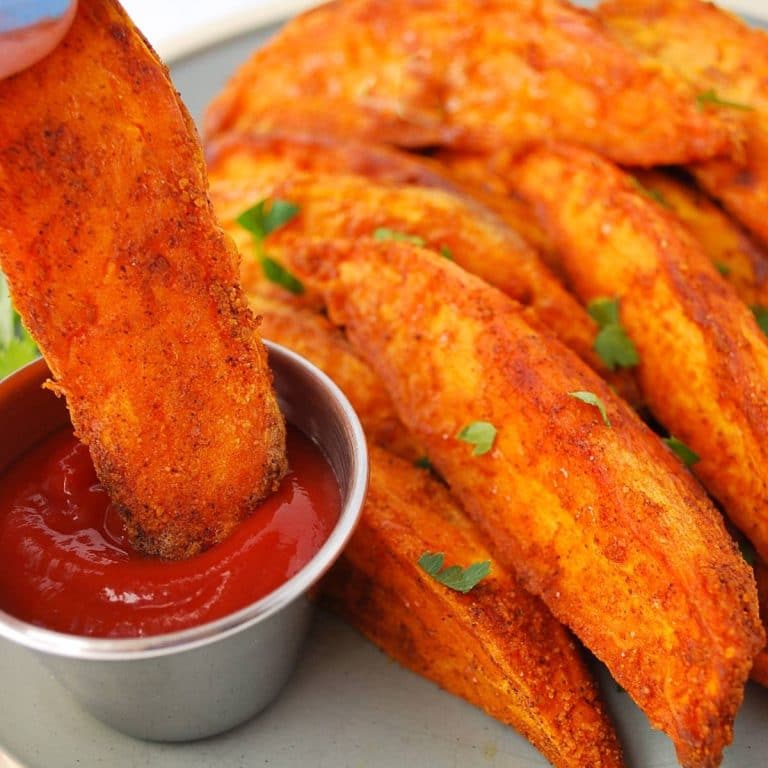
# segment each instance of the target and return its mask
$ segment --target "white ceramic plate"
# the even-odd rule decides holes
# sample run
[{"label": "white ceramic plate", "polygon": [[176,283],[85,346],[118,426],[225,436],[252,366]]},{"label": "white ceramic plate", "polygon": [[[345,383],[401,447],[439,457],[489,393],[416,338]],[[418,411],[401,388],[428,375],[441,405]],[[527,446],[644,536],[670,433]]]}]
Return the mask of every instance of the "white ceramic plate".
[{"label": "white ceramic plate", "polygon": [[[0,658],[0,744],[26,768],[215,768],[266,766],[270,768],[502,768],[545,768],[548,764],[522,737],[474,708],[392,662],[343,623],[320,612],[310,636],[302,662],[279,700],[258,718],[225,735],[200,742],[174,745],[140,742],[113,731],[81,711],[43,668],[22,650],[15,649]],[[219,33],[214,29],[196,36],[200,49],[177,60],[171,67],[175,83],[196,119],[239,62],[274,32],[275,27],[265,27],[205,48]],[[675,768],[677,764],[668,738],[650,728],[645,717],[615,685],[600,665],[596,667],[626,751],[629,768]],[[750,684],[744,706],[737,719],[734,745],[728,751],[723,768],[765,768],[768,754],[768,692]],[[0,768],[11,767],[0,754]]]}]

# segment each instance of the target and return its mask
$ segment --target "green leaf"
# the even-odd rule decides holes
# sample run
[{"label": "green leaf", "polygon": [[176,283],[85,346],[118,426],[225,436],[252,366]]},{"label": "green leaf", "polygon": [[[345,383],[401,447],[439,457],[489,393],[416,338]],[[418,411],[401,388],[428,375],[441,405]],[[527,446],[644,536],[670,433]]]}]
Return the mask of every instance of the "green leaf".
[{"label": "green leaf", "polygon": [[755,550],[749,541],[742,537],[738,542],[739,548],[743,558],[750,566],[754,566],[756,558],[756,554]]},{"label": "green leaf", "polygon": [[373,238],[378,241],[392,241],[407,242],[420,247],[424,247],[426,243],[424,239],[418,236],[409,234],[386,228],[377,228],[373,233]]},{"label": "green leaf", "polygon": [[723,99],[719,97],[714,89],[710,89],[696,95],[696,101],[697,107],[701,112],[708,105],[724,107],[745,111],[753,111],[754,107],[750,105],[738,102]]},{"label": "green leaf", "polygon": [[673,436],[669,436],[671,437],[663,438],[663,442],[680,458],[687,468],[700,461],[700,456],[679,439]]},{"label": "green leaf", "polygon": [[421,456],[414,461],[413,464],[416,468],[432,471],[433,469],[432,464],[427,456]]},{"label": "green leaf", "polygon": [[474,446],[472,455],[477,456],[483,455],[490,451],[494,443],[497,431],[492,423],[484,421],[476,421],[468,424],[459,431],[456,436],[458,440],[465,442]]},{"label": "green leaf", "polygon": [[636,176],[630,176],[630,180],[637,191],[667,209],[672,210],[672,206],[660,190],[645,186]]},{"label": "green leaf", "polygon": [[453,251],[447,246],[443,245],[440,249],[440,255],[449,260],[454,261]]},{"label": "green leaf", "polygon": [[594,350],[605,364],[612,371],[618,367],[625,368],[636,366],[639,362],[639,355],[631,339],[620,325],[608,325],[599,331],[594,342]]},{"label": "green leaf", "polygon": [[262,241],[273,232],[283,226],[296,216],[300,210],[299,206],[289,201],[278,199],[271,199],[267,198],[260,201],[239,215],[236,220],[240,225],[253,234],[257,240]]},{"label": "green leaf", "polygon": [[13,308],[7,283],[4,274],[0,271],[0,350],[6,348],[14,337],[15,333],[15,322],[16,314]]},{"label": "green leaf", "polygon": [[726,277],[731,274],[731,269],[729,265],[721,261],[715,261],[714,265],[717,270],[722,276]]},{"label": "green leaf", "polygon": [[575,391],[573,392],[569,392],[568,395],[598,409],[605,425],[611,428],[611,423],[608,417],[606,408],[603,402],[598,396],[591,392],[587,391]]},{"label": "green leaf", "polygon": [[766,335],[768,335],[768,308],[760,305],[752,305],[750,308],[760,329]]},{"label": "green leaf", "polygon": [[34,342],[28,335],[23,338],[12,338],[9,344],[4,348],[0,350],[0,379],[12,373],[19,368],[29,362],[37,358],[39,354],[37,347]]},{"label": "green leaf", "polygon": [[467,593],[489,574],[491,569],[491,561],[485,561],[474,563],[465,568],[455,565],[442,570],[445,557],[443,553],[432,553],[426,552],[418,559],[418,564],[426,573],[445,586],[456,591]]},{"label": "green leaf", "polygon": [[279,285],[294,294],[298,295],[304,293],[304,287],[302,283],[284,267],[280,263],[268,256],[261,257],[261,264],[265,277],[272,282]]},{"label": "green leaf", "polygon": [[588,314],[596,321],[600,329],[593,344],[594,350],[609,369],[613,371],[618,367],[633,367],[639,363],[639,356],[634,343],[620,324],[619,309],[619,300],[615,298],[602,297],[592,300],[587,307]]},{"label": "green leaf", "polygon": [[588,313],[601,329],[612,324],[620,324],[619,313],[619,300],[615,298],[601,297],[592,300],[588,303],[587,308]]}]

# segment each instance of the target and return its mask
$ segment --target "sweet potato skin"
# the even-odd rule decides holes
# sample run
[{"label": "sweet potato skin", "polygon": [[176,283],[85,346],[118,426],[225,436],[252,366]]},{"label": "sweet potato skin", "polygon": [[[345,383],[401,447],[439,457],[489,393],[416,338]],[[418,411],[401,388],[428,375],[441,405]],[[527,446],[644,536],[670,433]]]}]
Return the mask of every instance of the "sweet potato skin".
[{"label": "sweet potato skin", "polygon": [[[615,734],[599,702],[595,686],[571,637],[538,599],[527,593],[508,570],[494,560],[444,487],[426,473],[372,445],[371,450],[371,481],[362,519],[340,561],[325,580],[322,590],[326,602],[398,662],[472,703],[522,733],[558,768],[605,768],[624,765]],[[418,567],[418,560],[425,551],[446,553],[446,565],[492,561],[491,574],[465,595],[439,584]]]},{"label": "sweet potato skin", "polygon": [[[741,124],[731,116],[699,113],[692,90],[683,80],[637,59],[605,31],[594,15],[559,0],[350,0],[329,3],[293,20],[241,68],[207,112],[206,138],[228,131],[310,126],[315,132],[351,136],[407,147],[447,146],[487,151],[501,145],[516,146],[549,137],[580,143],[624,163],[640,165],[689,162],[738,151],[742,136]],[[656,119],[661,110],[666,119]]]},{"label": "sweet potato skin", "polygon": [[[444,254],[469,271],[478,274],[529,308],[532,322],[541,322],[595,368],[608,373],[592,348],[597,326],[520,236],[493,213],[461,194],[434,186],[404,185],[368,178],[343,168],[338,153],[329,157],[323,170],[299,170],[279,147],[274,155],[252,151],[246,142],[238,152],[231,145],[227,153],[220,153],[210,168],[211,198],[221,222],[245,256],[244,285],[252,292],[265,280],[258,264],[247,255],[251,249],[250,234],[235,221],[240,213],[263,198],[281,198],[297,204],[301,210],[297,217],[269,237],[266,245],[272,257],[282,260],[295,241],[321,238],[371,239],[378,227],[421,238],[426,246]],[[317,168],[323,150],[317,147],[313,164]],[[309,164],[297,153],[297,165],[305,168]],[[386,173],[378,170],[379,179]]]},{"label": "sweet potato skin", "polygon": [[273,394],[265,350],[238,284],[238,253],[216,224],[207,198],[203,158],[192,122],[171,85],[166,70],[116,3],[82,0],[71,30],[57,50],[30,70],[0,82],[0,210],[0,259],[18,309],[52,369],[56,391],[65,395],[77,435],[89,447],[100,480],[123,512],[133,543],[145,552],[171,558],[187,557],[225,537],[258,500],[275,489],[285,471],[285,427]]},{"label": "sweet potato skin", "polygon": [[[715,766],[732,736],[732,724],[754,656],[763,641],[753,577],[708,499],[684,468],[609,387],[552,337],[534,331],[524,322],[519,306],[480,280],[427,252],[402,243],[345,244],[317,243],[293,254],[292,267],[325,293],[332,320],[345,326],[350,340],[382,378],[401,417],[468,512],[492,541],[496,557],[516,570],[521,579],[601,659],[654,723],[671,735],[684,767]],[[498,429],[492,452],[473,458],[471,447],[455,438],[460,429],[474,420],[489,420]],[[577,390],[593,391],[606,404],[612,427],[605,426],[597,410],[568,395]]]},{"label": "sweet potato skin", "polygon": [[637,376],[645,399],[659,421],[701,457],[693,470],[763,556],[768,555],[768,345],[752,314],[710,262],[688,231],[661,207],[637,191],[626,174],[588,152],[565,147],[541,148],[528,154],[510,170],[510,179],[540,214],[540,219],[555,241],[574,290],[585,303],[599,296],[620,298],[621,321],[640,354]]},{"label": "sweet potato skin", "polygon": [[719,98],[748,106],[749,112],[714,106],[705,108],[711,112],[730,112],[742,115],[746,130],[745,156],[746,164],[723,159],[695,165],[693,170],[699,182],[714,197],[720,199],[728,210],[768,246],[768,224],[765,213],[768,203],[768,33],[761,29],[750,27],[740,19],[708,2],[697,0],[607,0],[598,7],[598,14],[617,37],[662,65],[682,74],[701,94],[713,89]]},{"label": "sweet potato skin", "polygon": [[644,187],[653,195],[658,193],[662,202],[680,219],[727,282],[731,284],[742,301],[749,306],[768,306],[768,251],[755,240],[733,219],[714,203],[710,197],[692,183],[687,183],[664,172],[639,170],[634,173]]}]

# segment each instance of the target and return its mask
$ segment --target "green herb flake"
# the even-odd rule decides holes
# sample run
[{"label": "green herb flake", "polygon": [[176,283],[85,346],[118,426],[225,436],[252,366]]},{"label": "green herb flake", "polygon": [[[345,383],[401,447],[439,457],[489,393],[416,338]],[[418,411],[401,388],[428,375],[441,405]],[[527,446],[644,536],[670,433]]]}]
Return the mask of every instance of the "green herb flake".
[{"label": "green herb flake", "polygon": [[715,261],[714,265],[716,269],[722,276],[726,277],[731,274],[731,269],[729,265],[721,261]]},{"label": "green herb flake", "polygon": [[440,255],[444,258],[450,261],[454,261],[453,251],[447,246],[443,245],[440,249]]},{"label": "green herb flake", "polygon": [[292,274],[276,260],[268,256],[263,256],[260,260],[265,277],[272,282],[284,288],[294,294],[299,295],[304,292],[304,285]]},{"label": "green herb flake", "polygon": [[418,236],[401,232],[391,229],[382,227],[376,229],[373,233],[373,238],[378,241],[389,241],[406,242],[419,247],[424,247],[426,243],[424,239]]},{"label": "green herb flake", "polygon": [[475,421],[466,425],[458,432],[456,436],[458,440],[465,442],[474,446],[472,456],[480,456],[489,452],[493,446],[497,432],[495,426],[489,422],[485,421]]},{"label": "green herb flake", "polygon": [[700,456],[679,439],[673,436],[663,438],[663,442],[679,457],[686,467],[689,467],[700,461]]},{"label": "green herb flake", "polygon": [[636,347],[621,325],[619,317],[619,299],[603,297],[592,300],[588,305],[587,311],[599,326],[599,330],[592,345],[595,351],[608,368],[612,371],[618,367],[625,368],[636,366],[639,362],[639,357]]},{"label": "green herb flake", "polygon": [[768,308],[760,305],[752,305],[750,308],[761,331],[768,336]]},{"label": "green herb flake", "polygon": [[413,462],[414,467],[425,470],[429,471],[433,471],[433,466],[428,457],[426,456],[421,456]]},{"label": "green herb flake", "polygon": [[569,392],[568,395],[598,409],[604,423],[608,427],[612,427],[611,423],[608,417],[607,410],[603,402],[598,396],[591,392],[587,391],[575,391],[573,392]]},{"label": "green herb flake", "polygon": [[672,206],[660,190],[650,187],[645,186],[636,176],[630,176],[631,183],[639,193],[652,200],[661,206],[669,210],[672,210]]},{"label": "green herb flake", "polygon": [[273,232],[286,224],[296,216],[300,210],[299,206],[292,202],[280,199],[263,199],[237,217],[237,223],[251,233],[257,240],[262,241]]},{"label": "green herb flake", "polygon": [[754,566],[756,558],[756,554],[755,550],[749,541],[741,537],[738,542],[739,549],[743,558],[750,566]]},{"label": "green herb flake", "polygon": [[456,565],[443,569],[445,557],[444,553],[435,553],[425,552],[418,560],[419,567],[438,582],[451,589],[466,594],[491,572],[491,562],[487,560],[471,564],[466,569]]},{"label": "green herb flake", "polygon": [[714,89],[710,89],[696,95],[696,104],[699,111],[703,111],[707,105],[730,108],[745,111],[753,111],[754,107],[750,105],[720,98]]}]

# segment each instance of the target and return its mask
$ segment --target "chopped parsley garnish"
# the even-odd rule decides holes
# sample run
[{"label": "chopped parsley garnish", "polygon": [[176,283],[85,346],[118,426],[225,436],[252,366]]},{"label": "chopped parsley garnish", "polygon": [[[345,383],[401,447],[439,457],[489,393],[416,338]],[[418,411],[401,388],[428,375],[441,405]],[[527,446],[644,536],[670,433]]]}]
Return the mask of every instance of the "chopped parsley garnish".
[{"label": "chopped parsley garnish", "polygon": [[299,280],[277,261],[268,256],[261,257],[261,264],[265,277],[272,282],[284,288],[294,294],[298,295],[304,293],[304,287],[300,280]]},{"label": "chopped parsley garnish", "polygon": [[296,216],[300,210],[299,206],[289,201],[278,199],[263,199],[237,217],[237,222],[248,231],[257,239],[262,241],[273,232],[286,224]]},{"label": "chopped parsley garnish", "polygon": [[714,89],[710,89],[696,95],[696,100],[697,108],[701,111],[708,105],[730,108],[745,111],[753,111],[754,107],[750,105],[720,98]]},{"label": "chopped parsley garnish", "polygon": [[456,565],[443,569],[445,554],[425,552],[418,560],[418,566],[438,582],[451,589],[464,593],[468,592],[490,573],[491,564],[488,560],[471,564],[466,569]]},{"label": "chopped parsley garnish", "polygon": [[387,228],[382,227],[376,229],[373,233],[373,238],[378,241],[391,241],[406,242],[419,247],[424,247],[426,243],[424,239],[418,236]]},{"label": "chopped parsley garnish", "polygon": [[605,425],[608,427],[612,426],[607,414],[607,410],[603,402],[598,396],[591,392],[587,391],[575,391],[573,392],[569,392],[568,395],[598,409]]},{"label": "chopped parsley garnish", "polygon": [[273,258],[267,255],[264,245],[264,241],[271,233],[285,225],[297,215],[300,210],[299,206],[289,201],[278,199],[263,199],[237,217],[237,222],[252,235],[255,254],[257,259],[261,264],[265,277],[272,282],[277,284],[294,294],[300,294],[304,292],[304,285],[281,264]]},{"label": "chopped parsley garnish", "polygon": [[716,269],[722,276],[726,277],[731,274],[731,269],[729,265],[721,261],[715,261],[714,265]]},{"label": "chopped parsley garnish", "polygon": [[633,342],[620,324],[619,315],[619,300],[610,298],[598,298],[589,303],[587,309],[589,314],[599,326],[599,330],[593,345],[595,351],[608,368],[612,371],[618,367],[625,368],[636,366],[639,362],[639,356]]},{"label": "chopped parsley garnish", "polygon": [[443,245],[440,249],[440,255],[449,260],[452,261],[454,260],[453,251],[447,246]]},{"label": "chopped parsley garnish", "polygon": [[497,432],[496,428],[490,422],[484,421],[475,421],[466,425],[458,432],[456,436],[458,440],[465,442],[474,446],[472,453],[473,456],[480,456],[489,452],[493,446]]},{"label": "chopped parsley garnish", "polygon": [[761,331],[766,335],[768,335],[768,308],[760,305],[752,305],[750,308]]},{"label": "chopped parsley garnish", "polygon": [[631,181],[636,190],[645,196],[657,203],[663,207],[671,210],[672,206],[662,192],[657,189],[645,186],[636,176],[630,176]]},{"label": "chopped parsley garnish", "polygon": [[700,460],[700,456],[679,439],[673,436],[669,436],[671,437],[663,438],[663,442],[679,457],[686,467],[689,467],[696,463]]},{"label": "chopped parsley garnish", "polygon": [[22,366],[38,357],[39,353],[36,345],[22,324],[19,316],[12,305],[8,288],[4,275],[0,271],[0,380]]}]

